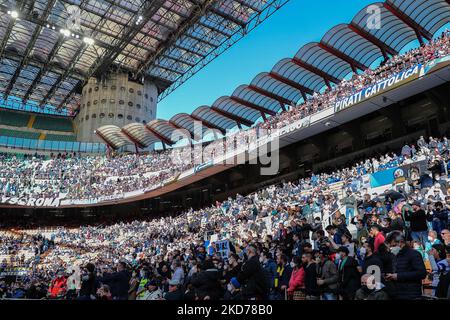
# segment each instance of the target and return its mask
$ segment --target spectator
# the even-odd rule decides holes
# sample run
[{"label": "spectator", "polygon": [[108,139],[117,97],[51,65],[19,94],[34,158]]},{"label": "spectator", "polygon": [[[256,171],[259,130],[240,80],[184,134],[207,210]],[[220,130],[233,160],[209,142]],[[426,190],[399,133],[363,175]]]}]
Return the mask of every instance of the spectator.
[{"label": "spectator", "polygon": [[275,294],[277,298],[275,299],[282,299],[283,296],[284,298],[285,293],[289,286],[289,282],[291,277],[292,269],[292,268],[288,262],[288,259],[286,255],[281,254],[277,258],[277,275],[275,279],[275,286],[274,294]]},{"label": "spectator", "polygon": [[384,235],[381,232],[381,228],[379,225],[375,224],[370,227],[370,236],[374,238],[374,253],[377,253],[378,251],[379,246],[383,243],[384,243],[385,239]]},{"label": "spectator", "polygon": [[82,300],[92,300],[95,298],[96,290],[97,290],[96,285],[95,265],[91,263],[87,263],[84,268],[82,268],[81,282],[81,286],[79,294],[79,299]]},{"label": "spectator", "polygon": [[126,263],[124,262],[119,262],[117,266],[117,272],[104,274],[102,278],[101,276],[100,283],[107,284],[110,289],[111,294],[113,299],[124,300],[128,300],[128,291],[130,276],[127,270]]},{"label": "spectator", "polygon": [[349,252],[347,247],[342,246],[338,249],[338,253],[340,256],[338,268],[338,285],[339,283],[338,291],[340,295],[342,300],[352,300],[360,286],[360,275],[357,266],[358,266],[356,260],[352,257],[348,256]]},{"label": "spectator", "polygon": [[67,290],[67,280],[65,276],[64,275],[64,271],[60,270],[57,274],[55,278],[52,280],[51,285],[49,289],[49,297],[53,299],[62,298],[65,294]]},{"label": "spectator", "polygon": [[[377,288],[377,284],[375,283],[374,278],[367,274],[363,274],[361,278],[361,287],[357,291],[355,295],[355,300],[389,300],[389,296],[381,284],[379,284],[380,288]],[[370,279],[373,281],[369,284]]]},{"label": "spectator", "polygon": [[136,270],[133,270],[132,275],[129,282],[128,296],[128,300],[136,300],[137,295],[140,284],[139,278]]},{"label": "spectator", "polygon": [[450,245],[450,231],[449,229],[445,229],[441,231],[441,236],[445,245],[447,246]]},{"label": "spectator", "polygon": [[231,279],[227,286],[227,290],[224,297],[224,300],[232,300],[230,301],[237,300],[242,300],[241,292],[240,290],[241,286],[237,279],[235,277]]},{"label": "spectator", "polygon": [[322,249],[318,252],[317,257],[318,268],[317,275],[317,283],[323,300],[336,300],[336,295],[338,287],[338,274],[336,266],[329,258],[329,249]]},{"label": "spectator", "polygon": [[291,263],[292,271],[291,276],[289,282],[289,286],[287,290],[289,296],[293,295],[295,291],[300,291],[300,289],[304,289],[305,285],[305,271],[302,264],[302,259],[296,255]]},{"label": "spectator", "polygon": [[113,298],[109,287],[110,286],[102,284],[97,291],[96,295],[98,300],[113,300]]},{"label": "spectator", "polygon": [[229,282],[232,278],[237,277],[241,269],[241,263],[239,263],[239,257],[235,254],[230,254],[228,261],[228,264],[225,265],[224,273],[224,277],[227,282]]},{"label": "spectator", "polygon": [[422,281],[426,275],[426,269],[420,253],[410,248],[407,244],[404,237],[400,232],[394,231],[388,235],[386,242],[389,246],[391,251],[396,257],[394,269],[396,273],[386,273],[385,277],[386,281],[392,282],[394,284],[393,288],[395,291],[388,294],[395,299],[414,299],[419,298],[422,294]]},{"label": "spectator", "polygon": [[[222,292],[220,284],[220,277],[219,270],[216,268],[211,260],[205,260],[202,265],[201,271],[193,275],[191,280],[191,284],[193,285],[197,299],[202,300],[208,299],[211,300],[218,300],[221,296]],[[172,282],[180,283],[176,280]]]},{"label": "spectator", "polygon": [[378,267],[380,271],[379,274],[380,274],[384,273],[383,266],[383,264],[377,253],[374,253],[374,247],[371,243],[366,241],[360,250],[360,253],[363,258],[362,270],[362,274],[364,274],[368,273],[367,270],[370,266],[374,266]]},{"label": "spectator", "polygon": [[445,247],[441,244],[433,244],[431,249],[428,252],[428,258],[430,262],[432,270],[432,281],[433,295],[436,295],[436,290],[440,281],[442,276],[450,272],[450,268],[449,263],[446,258],[446,254]]},{"label": "spectator", "polygon": [[[159,287],[159,283],[160,282],[155,279],[147,282],[145,286],[145,290],[142,294],[138,295],[137,300],[162,300],[163,298],[163,293]],[[171,299],[166,299],[169,300]]]},{"label": "spectator", "polygon": [[237,277],[237,281],[243,286],[242,293],[244,299],[257,300],[265,299],[268,292],[268,289],[265,276],[257,255],[256,249],[253,247],[249,247],[247,251],[248,259],[242,266],[242,270]]},{"label": "spectator", "polygon": [[148,268],[144,267],[139,271],[139,277],[137,277],[136,282],[137,283],[131,283],[130,281],[130,289],[136,287],[136,298],[143,298],[144,295],[148,284],[150,280],[150,276]]},{"label": "spectator", "polygon": [[273,259],[272,259],[270,254],[268,250],[263,250],[260,255],[260,261],[262,265],[266,279],[267,287],[269,290],[270,294],[272,294],[274,289],[275,289],[275,279],[277,275],[277,265]]},{"label": "spectator", "polygon": [[[169,280],[168,283],[168,291],[163,294],[163,299],[173,301],[178,301],[183,299],[183,293],[181,289],[181,286],[177,281],[173,280]],[[203,297],[204,300],[207,297]]]},{"label": "spectator", "polygon": [[318,277],[317,270],[317,266],[313,259],[312,253],[307,252],[302,255],[302,262],[305,275],[305,288],[306,300],[319,300],[320,296],[319,288],[317,281]]},{"label": "spectator", "polygon": [[424,246],[428,235],[427,216],[425,212],[421,207],[419,202],[415,201],[412,206],[413,211],[406,212],[405,216],[405,220],[410,222],[411,234],[412,240],[420,241]]}]

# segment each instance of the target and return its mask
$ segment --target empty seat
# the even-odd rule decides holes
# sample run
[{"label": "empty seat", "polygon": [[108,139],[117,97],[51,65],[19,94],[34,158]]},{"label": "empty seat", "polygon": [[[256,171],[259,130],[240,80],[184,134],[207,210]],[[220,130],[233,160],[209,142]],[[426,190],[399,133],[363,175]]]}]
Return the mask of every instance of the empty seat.
[{"label": "empty seat", "polygon": [[66,118],[55,118],[43,116],[36,116],[36,118],[34,124],[33,123],[33,128],[43,130],[60,131],[69,132],[73,132],[73,127],[72,122],[70,119]]},{"label": "empty seat", "polygon": [[40,135],[40,133],[36,132],[29,132],[17,130],[6,129],[0,128],[0,136],[4,136],[20,138],[31,139],[38,139]]},{"label": "empty seat", "polygon": [[64,141],[71,142],[76,141],[76,136],[74,135],[63,135],[51,134],[47,134],[45,138],[45,140],[60,141]]},{"label": "empty seat", "polygon": [[20,127],[26,127],[28,123],[30,116],[26,114],[4,110],[0,110],[0,124],[4,125]]}]

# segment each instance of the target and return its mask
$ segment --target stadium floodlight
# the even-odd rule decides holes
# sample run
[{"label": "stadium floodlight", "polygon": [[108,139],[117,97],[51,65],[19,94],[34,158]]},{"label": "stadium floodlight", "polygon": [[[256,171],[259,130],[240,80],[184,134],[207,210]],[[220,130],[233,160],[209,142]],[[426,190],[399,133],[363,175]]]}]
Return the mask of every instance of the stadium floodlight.
[{"label": "stadium floodlight", "polygon": [[94,39],[88,37],[84,37],[83,40],[83,42],[87,44],[88,45],[93,45],[94,43]]},{"label": "stadium floodlight", "polygon": [[61,29],[60,31],[64,36],[69,37],[71,33],[70,30],[66,29]]}]

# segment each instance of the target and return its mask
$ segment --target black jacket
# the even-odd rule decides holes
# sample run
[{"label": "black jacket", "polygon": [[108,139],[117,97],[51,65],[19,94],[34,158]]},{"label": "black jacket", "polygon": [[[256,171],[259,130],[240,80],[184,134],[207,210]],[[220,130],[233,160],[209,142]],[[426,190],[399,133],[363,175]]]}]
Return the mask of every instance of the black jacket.
[{"label": "black jacket", "polygon": [[403,232],[404,228],[404,221],[400,218],[396,218],[392,220],[390,225],[392,230],[397,230]]},{"label": "black jacket", "polygon": [[262,298],[268,293],[268,289],[266,283],[266,279],[261,265],[257,256],[253,256],[243,264],[242,269],[237,278],[238,282],[242,285],[242,294],[244,298],[249,298],[258,296]]},{"label": "black jacket", "polygon": [[193,275],[190,282],[193,286],[195,290],[197,296],[202,300],[207,296],[209,296],[211,300],[217,300],[221,298],[222,294],[222,289],[220,283],[220,275],[217,269],[209,269],[202,271]]},{"label": "black jacket", "polygon": [[229,266],[229,268],[225,273],[223,277],[226,281],[228,283],[233,277],[237,277],[241,269],[241,264],[239,263],[234,267]]},{"label": "black jacket", "polygon": [[387,251],[383,251],[379,250],[379,251],[377,254],[381,261],[383,266],[382,271],[384,273],[393,273],[394,271],[394,261],[395,257],[392,253]]},{"label": "black jacket", "polygon": [[301,232],[300,230],[301,238],[303,240],[309,240],[310,231],[312,231],[312,228],[310,224],[305,224],[301,226],[300,227]]},{"label": "black jacket", "polygon": [[96,278],[95,274],[92,273],[88,273],[88,274],[82,277],[81,287],[80,289],[79,296],[88,298],[89,297],[96,294]]},{"label": "black jacket", "polygon": [[[289,287],[289,284],[292,272],[292,268],[289,263],[284,266],[284,270],[280,277],[277,271],[276,277],[277,280],[278,278],[278,285],[276,289],[279,291],[282,289],[279,289],[283,286]],[[277,266],[277,270],[278,270],[279,266]]]},{"label": "black jacket", "polygon": [[101,282],[108,285],[110,288],[111,293],[113,297],[119,299],[124,300],[128,300],[129,281],[131,277],[129,273],[125,270],[110,274],[106,274],[101,278]]},{"label": "black jacket", "polygon": [[421,297],[422,293],[422,281],[426,276],[426,269],[421,254],[417,251],[406,246],[400,250],[400,251],[396,257],[394,265],[394,273],[397,273],[397,281],[394,282],[395,292],[392,293],[393,298],[398,299],[405,299],[409,300]]},{"label": "black jacket", "polygon": [[232,294],[228,289],[224,296],[224,300],[231,301],[242,300],[242,296],[240,290],[236,291],[235,290]]},{"label": "black jacket", "polygon": [[342,260],[338,267],[338,273],[339,277],[338,281],[339,285],[339,293],[346,299],[353,299],[356,292],[360,286],[360,274],[357,268],[358,264],[354,258],[349,256],[342,267]]},{"label": "black jacket", "polygon": [[317,267],[316,263],[312,263],[308,266],[304,266],[305,274],[305,293],[306,295],[319,296],[320,294],[319,288],[317,282],[318,275],[317,271]]},{"label": "black jacket", "polygon": [[405,219],[406,221],[410,221],[410,225],[411,231],[426,231],[428,230],[427,219],[427,215],[424,210],[420,209],[419,211],[413,212],[408,211],[405,215]]},{"label": "black jacket", "polygon": [[163,295],[165,296],[163,296],[165,300],[174,301],[178,301],[183,300],[183,293],[181,289],[182,288],[178,288],[178,289],[172,292],[168,292]]},{"label": "black jacket", "polygon": [[362,273],[365,274],[367,273],[367,268],[370,266],[378,266],[380,269],[380,273],[383,273],[383,263],[378,254],[373,254],[370,256],[366,256],[363,262],[362,269]]}]

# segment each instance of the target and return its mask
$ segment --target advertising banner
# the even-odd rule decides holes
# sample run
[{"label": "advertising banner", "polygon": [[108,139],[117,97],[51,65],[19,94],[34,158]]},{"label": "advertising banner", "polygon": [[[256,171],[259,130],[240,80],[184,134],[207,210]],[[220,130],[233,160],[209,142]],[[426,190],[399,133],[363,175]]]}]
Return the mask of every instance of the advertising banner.
[{"label": "advertising banner", "polygon": [[32,207],[58,207],[60,204],[60,198],[39,198],[29,197],[31,198],[24,197],[6,196],[2,196],[0,199],[2,204],[9,205],[25,206]]},{"label": "advertising banner", "polygon": [[338,101],[335,104],[335,112],[338,112],[353,106],[365,100],[369,99],[382,93],[390,89],[397,87],[415,79],[418,79],[421,72],[422,67],[423,66],[419,64],[408,69],[404,70],[397,74],[395,74],[388,78],[377,82],[376,84],[369,86],[357,92],[356,93]]},{"label": "advertising banner", "polygon": [[302,119],[284,127],[279,130],[279,135],[280,137],[284,135],[302,128],[305,127],[309,126],[310,122],[310,118],[309,116]]},{"label": "advertising banner", "polygon": [[378,95],[386,91],[405,84],[411,81],[422,77],[440,68],[450,65],[450,55],[436,59],[425,64],[418,64],[391,76],[389,78],[379,81],[375,84],[367,87],[359,91],[336,102],[334,108],[335,112],[341,111],[357,104],[363,101]]}]

